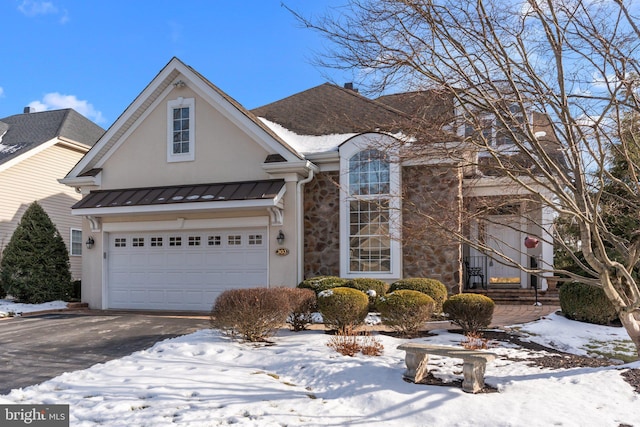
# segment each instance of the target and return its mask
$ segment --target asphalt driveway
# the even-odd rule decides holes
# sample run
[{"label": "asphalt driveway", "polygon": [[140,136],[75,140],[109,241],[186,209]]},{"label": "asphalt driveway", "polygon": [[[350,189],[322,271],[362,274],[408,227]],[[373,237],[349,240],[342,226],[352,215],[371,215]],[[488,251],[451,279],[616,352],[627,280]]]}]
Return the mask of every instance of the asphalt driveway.
[{"label": "asphalt driveway", "polygon": [[191,316],[129,313],[81,312],[75,313],[46,314],[0,320],[0,394],[7,394],[10,390],[40,383],[63,373],[87,368],[95,364],[119,358],[150,347],[158,341],[190,333],[208,326],[208,319],[204,316]]}]

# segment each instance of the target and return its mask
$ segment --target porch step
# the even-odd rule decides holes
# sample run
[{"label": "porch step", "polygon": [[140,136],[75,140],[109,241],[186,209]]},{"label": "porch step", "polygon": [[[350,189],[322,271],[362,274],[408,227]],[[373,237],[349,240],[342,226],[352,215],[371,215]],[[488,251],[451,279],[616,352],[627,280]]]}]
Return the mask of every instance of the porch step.
[{"label": "porch step", "polygon": [[[509,304],[522,305],[532,305],[536,302],[535,291],[532,289],[493,289],[489,288],[488,290],[480,289],[471,289],[464,291],[467,293],[475,293],[485,295],[492,299],[496,304],[505,305]],[[557,288],[552,290],[542,291],[538,291],[537,301],[545,305],[559,305],[559,296]]]}]

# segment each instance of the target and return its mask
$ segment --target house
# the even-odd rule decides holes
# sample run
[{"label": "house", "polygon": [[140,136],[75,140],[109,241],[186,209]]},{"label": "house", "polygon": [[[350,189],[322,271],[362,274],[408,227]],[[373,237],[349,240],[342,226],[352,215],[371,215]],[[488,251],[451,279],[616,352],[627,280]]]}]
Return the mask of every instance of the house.
[{"label": "house", "polygon": [[[80,191],[85,197],[73,206],[73,214],[84,219],[83,232],[96,243],[83,257],[82,298],[93,308],[112,309],[209,310],[217,295],[229,288],[293,286],[306,277],[325,274],[347,277],[376,277],[390,282],[405,277],[434,277],[444,282],[453,293],[462,291],[468,275],[464,264],[486,255],[475,254],[450,236],[443,226],[463,232],[494,236],[507,233],[515,239],[544,232],[522,217],[523,207],[513,202],[506,211],[491,213],[508,221],[521,221],[515,234],[511,228],[468,227],[462,219],[463,208],[472,200],[507,196],[501,177],[476,177],[452,159],[430,152],[436,139],[465,130],[445,129],[439,124],[417,138],[402,134],[421,115],[432,118],[434,123],[451,119],[454,107],[434,91],[368,99],[351,89],[325,84],[259,108],[249,111],[179,59],[173,58],[152,80],[62,182]],[[519,286],[529,286],[530,277],[515,270],[498,270],[486,272],[486,280],[518,281]],[[525,262],[530,257],[550,263],[550,249],[544,242],[530,252],[517,253]],[[426,149],[421,155],[404,158],[406,146]],[[543,215],[543,209],[527,207],[528,215]]]},{"label": "house", "polygon": [[81,259],[83,244],[81,219],[71,215],[71,206],[80,199],[81,195],[70,188],[58,182],[83,156],[102,134],[104,130],[72,109],[34,112],[28,106],[22,114],[18,114],[0,119],[0,253],[8,243],[24,212],[32,202],[38,201],[55,224],[69,250],[71,270],[74,279],[81,279]]}]

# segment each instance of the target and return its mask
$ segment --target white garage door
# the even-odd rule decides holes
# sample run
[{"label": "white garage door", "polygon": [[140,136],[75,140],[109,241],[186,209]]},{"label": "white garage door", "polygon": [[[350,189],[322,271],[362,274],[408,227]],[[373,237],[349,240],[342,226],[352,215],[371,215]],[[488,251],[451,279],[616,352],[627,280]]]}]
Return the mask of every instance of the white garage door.
[{"label": "white garage door", "polygon": [[109,238],[107,290],[108,308],[210,311],[215,298],[225,289],[260,287],[267,285],[267,253],[266,228],[250,228],[252,229],[180,231],[170,232],[110,233]]}]

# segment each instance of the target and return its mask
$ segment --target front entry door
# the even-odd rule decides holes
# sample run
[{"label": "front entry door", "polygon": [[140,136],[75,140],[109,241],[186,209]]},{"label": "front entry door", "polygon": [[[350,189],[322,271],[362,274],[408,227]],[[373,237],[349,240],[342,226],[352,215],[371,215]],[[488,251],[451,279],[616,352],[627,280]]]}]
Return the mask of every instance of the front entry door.
[{"label": "front entry door", "polygon": [[519,217],[509,216],[497,216],[491,217],[486,226],[486,241],[488,246],[492,248],[499,254],[503,254],[504,258],[498,255],[491,255],[488,268],[489,276],[489,283],[494,284],[521,284],[521,272],[513,263],[508,261],[510,259],[516,262],[520,262],[522,250],[521,231],[521,223]]}]

